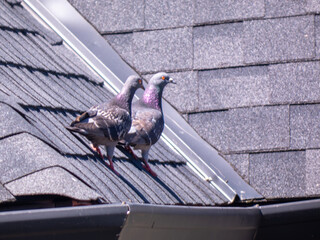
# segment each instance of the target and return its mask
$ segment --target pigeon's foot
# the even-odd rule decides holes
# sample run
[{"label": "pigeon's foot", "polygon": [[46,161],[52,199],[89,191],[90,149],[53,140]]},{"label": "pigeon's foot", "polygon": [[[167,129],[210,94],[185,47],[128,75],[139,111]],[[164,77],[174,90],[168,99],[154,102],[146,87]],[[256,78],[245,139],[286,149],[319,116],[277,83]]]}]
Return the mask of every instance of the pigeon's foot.
[{"label": "pigeon's foot", "polygon": [[106,164],[117,176],[121,176],[120,175],[114,168],[113,162],[111,158],[110,160],[108,157],[109,163],[110,164],[106,163]]},{"label": "pigeon's foot", "polygon": [[94,151],[98,153],[102,160],[104,159],[104,158],[98,146],[94,146],[93,144],[90,144],[90,146]]},{"label": "pigeon's foot", "polygon": [[125,149],[133,156],[135,160],[138,160],[138,158],[129,145],[124,147],[126,148]]},{"label": "pigeon's foot", "polygon": [[150,166],[147,161],[144,160],[144,164],[146,165],[143,165],[143,168],[148,172],[154,177],[157,177],[157,175],[150,167]]}]

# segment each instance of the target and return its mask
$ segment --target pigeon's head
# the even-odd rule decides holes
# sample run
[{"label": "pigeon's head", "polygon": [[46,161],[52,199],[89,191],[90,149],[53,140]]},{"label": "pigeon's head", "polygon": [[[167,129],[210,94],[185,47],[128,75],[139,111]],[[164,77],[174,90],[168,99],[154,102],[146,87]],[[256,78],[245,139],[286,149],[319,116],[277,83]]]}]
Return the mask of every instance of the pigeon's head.
[{"label": "pigeon's head", "polygon": [[162,89],[169,83],[176,83],[173,80],[167,73],[163,72],[160,72],[156,74],[150,79],[149,84],[151,84]]},{"label": "pigeon's head", "polygon": [[125,86],[134,90],[138,90],[136,89],[140,88],[144,90],[145,88],[144,89],[142,78],[139,77],[134,75],[130,75],[132,76],[129,76],[125,83]]}]

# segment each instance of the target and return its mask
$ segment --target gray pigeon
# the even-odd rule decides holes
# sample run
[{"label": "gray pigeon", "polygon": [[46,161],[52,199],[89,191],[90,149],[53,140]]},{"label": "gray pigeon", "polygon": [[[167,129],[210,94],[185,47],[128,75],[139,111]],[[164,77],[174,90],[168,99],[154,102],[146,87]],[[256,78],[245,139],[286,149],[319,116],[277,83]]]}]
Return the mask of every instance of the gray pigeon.
[{"label": "gray pigeon", "polygon": [[163,72],[161,72],[154,75],[149,82],[144,93],[142,98],[136,102],[132,104],[132,125],[130,130],[125,137],[125,142],[127,150],[137,159],[137,158],[129,146],[133,146],[135,150],[136,149],[140,149],[141,153],[144,163],[144,167],[152,176],[157,176],[155,172],[151,170],[151,169],[148,163],[148,154],[151,146],[157,142],[161,135],[164,127],[164,121],[162,107],[162,93],[165,86],[169,83],[174,83],[172,78],[169,77],[169,75]]},{"label": "gray pigeon", "polygon": [[110,164],[109,167],[115,172],[112,160],[115,146],[120,140],[124,139],[124,137],[130,129],[132,120],[131,117],[131,103],[136,90],[140,88],[144,89],[141,77],[133,76],[128,77],[120,93],[109,101],[92,107],[81,115],[76,118],[67,129],[85,136],[92,143],[91,147],[104,159],[99,147],[101,145],[105,145],[108,159]]}]

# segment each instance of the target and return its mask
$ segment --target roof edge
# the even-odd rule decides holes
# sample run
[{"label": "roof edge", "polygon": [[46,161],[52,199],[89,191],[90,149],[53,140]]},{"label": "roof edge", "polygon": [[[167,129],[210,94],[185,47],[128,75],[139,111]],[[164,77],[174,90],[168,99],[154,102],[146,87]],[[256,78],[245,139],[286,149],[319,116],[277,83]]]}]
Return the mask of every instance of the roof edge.
[{"label": "roof edge", "polygon": [[286,236],[292,239],[316,239],[320,234],[319,228],[320,218],[320,199],[266,205],[262,206],[257,205],[249,207],[199,207],[155,205],[149,204],[107,204],[91,206],[85,206],[15,211],[0,212],[0,236],[5,238],[18,239],[31,236],[35,239],[42,239],[47,236],[66,237],[70,239],[118,239],[122,240],[133,239],[187,239],[204,239],[216,237],[218,239],[282,239]]},{"label": "roof edge", "polygon": [[198,207],[176,206],[143,205],[137,204],[129,204],[129,210],[127,219],[120,234],[119,240],[140,239],[152,239],[156,240],[165,239],[182,239],[186,240],[190,239],[235,239],[235,238],[244,240],[253,239],[257,231],[261,216],[260,211],[258,207],[240,208],[242,207]]},{"label": "roof edge", "polygon": [[320,220],[320,199],[314,199],[312,200],[305,200],[293,202],[283,203],[268,205],[260,206],[261,212],[264,218],[263,225],[266,226],[270,225],[287,223],[292,222],[296,219],[303,221],[305,220],[304,216],[308,216],[307,219],[311,220],[316,219]]},{"label": "roof edge", "polygon": [[87,206],[71,207],[47,209],[0,212],[0,239],[21,239],[23,238],[42,239],[46,237],[55,236],[56,238],[69,236],[67,239],[107,239],[109,235],[111,239],[115,239],[115,236],[119,234],[127,216],[128,206],[124,205],[97,205],[93,206]]}]

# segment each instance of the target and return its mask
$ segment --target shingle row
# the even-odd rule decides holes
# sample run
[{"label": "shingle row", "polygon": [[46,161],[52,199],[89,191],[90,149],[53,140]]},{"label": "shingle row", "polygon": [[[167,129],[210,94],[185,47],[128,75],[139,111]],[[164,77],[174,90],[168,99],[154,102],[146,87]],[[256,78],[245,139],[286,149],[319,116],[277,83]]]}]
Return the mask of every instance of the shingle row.
[{"label": "shingle row", "polygon": [[198,111],[203,111],[223,109],[251,106],[264,105],[310,103],[319,102],[320,98],[318,80],[320,76],[320,62],[315,62],[307,62],[271,65],[221,69],[217,70],[201,71],[198,74],[199,88],[199,100],[202,104],[199,106]]},{"label": "shingle row", "polygon": [[217,23],[231,22],[255,19],[262,19],[304,15],[320,12],[320,4],[314,0],[299,1],[291,0],[287,1],[267,0],[255,0],[257,1],[243,0],[236,1],[228,0],[223,1],[215,0],[182,0],[174,1],[166,0],[154,1],[156,0],[136,1],[132,0],[126,1],[122,1],[106,2],[101,0],[95,1],[93,5],[90,0],[81,1],[69,0],[74,7],[86,17],[101,33],[110,32],[123,32],[135,30],[144,30],[170,28]]},{"label": "shingle row", "polygon": [[303,105],[296,105],[270,106],[230,109],[225,111],[209,112],[193,114],[189,115],[190,124],[198,131],[201,136],[224,153],[235,152],[250,152],[259,150],[263,151],[267,151],[279,149],[303,149],[320,148],[320,142],[318,142],[320,118],[320,104],[305,104]]},{"label": "shingle row", "polygon": [[189,122],[198,132],[201,136],[223,153],[251,151],[289,148],[290,141],[289,120],[289,106],[265,106],[263,107],[240,108],[223,111],[200,113],[189,115]]},{"label": "shingle row", "polygon": [[[24,33],[30,33],[40,35],[46,39],[49,44],[57,44],[62,42],[61,38],[48,29],[43,27],[39,22],[33,20],[33,16],[25,11],[18,1],[16,1],[14,5],[10,5],[7,3],[1,4],[0,9],[0,27],[4,27],[8,28],[12,30],[18,30]],[[28,25],[25,24],[27,21]]]},{"label": "shingle row", "polygon": [[125,58],[128,62],[140,72],[173,71],[191,69],[210,69],[271,63],[288,62],[316,59],[316,38],[314,32],[318,33],[318,28],[315,29],[314,16],[307,16],[250,21],[235,23],[194,27],[194,28],[187,27],[183,28],[136,32],[118,35],[107,35],[106,38],[119,53],[124,56],[130,56]]},{"label": "shingle row", "polygon": [[312,197],[319,195],[319,167],[320,149],[307,149],[309,150],[286,151],[272,152],[224,155],[231,164],[244,178],[251,185],[266,198],[277,198],[281,199],[286,198]]},{"label": "shingle row", "polygon": [[[309,61],[305,62],[277,64],[258,66],[241,67],[199,71],[192,71],[174,72],[169,74],[175,79],[177,84],[168,86],[164,92],[164,98],[170,102],[180,113],[194,113],[198,112],[222,110],[237,108],[269,105],[300,104],[319,103],[320,99],[320,87],[318,80],[320,77],[320,63],[317,61]],[[153,74],[142,75],[148,80]]]}]

